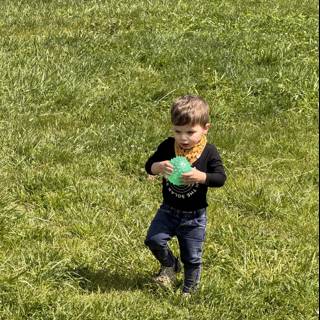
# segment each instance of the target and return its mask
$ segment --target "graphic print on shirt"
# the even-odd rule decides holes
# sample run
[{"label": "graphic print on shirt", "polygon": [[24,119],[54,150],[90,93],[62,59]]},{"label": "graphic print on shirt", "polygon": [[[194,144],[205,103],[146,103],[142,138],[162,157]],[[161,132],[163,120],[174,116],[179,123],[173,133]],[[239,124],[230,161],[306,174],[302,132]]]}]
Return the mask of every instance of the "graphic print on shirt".
[{"label": "graphic print on shirt", "polygon": [[174,196],[179,199],[187,199],[191,197],[198,191],[199,185],[198,183],[190,185],[182,185],[178,186],[171,183],[167,180],[166,182],[166,186],[170,194]]}]

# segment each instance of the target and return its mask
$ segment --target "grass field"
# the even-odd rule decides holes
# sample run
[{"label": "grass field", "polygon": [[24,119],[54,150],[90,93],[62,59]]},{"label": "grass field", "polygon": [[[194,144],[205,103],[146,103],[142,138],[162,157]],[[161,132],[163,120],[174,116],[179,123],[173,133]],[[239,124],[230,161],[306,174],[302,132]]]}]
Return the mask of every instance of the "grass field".
[{"label": "grass field", "polygon": [[[317,319],[318,296],[318,3],[314,0],[214,0],[178,1],[21,0],[0,0],[0,316],[0,320],[37,319],[123,319],[292,320]],[[171,291],[159,290],[150,279],[158,266],[143,243],[148,226],[161,200],[160,180],[148,180],[143,168],[145,161],[162,139],[170,135],[169,108],[173,98],[185,93],[200,94],[210,103],[212,126],[208,139],[218,147],[227,170],[228,180],[224,188],[209,191],[208,227],[201,288],[189,301],[182,300],[178,286]],[[173,247],[177,253],[177,244],[174,240]]]}]

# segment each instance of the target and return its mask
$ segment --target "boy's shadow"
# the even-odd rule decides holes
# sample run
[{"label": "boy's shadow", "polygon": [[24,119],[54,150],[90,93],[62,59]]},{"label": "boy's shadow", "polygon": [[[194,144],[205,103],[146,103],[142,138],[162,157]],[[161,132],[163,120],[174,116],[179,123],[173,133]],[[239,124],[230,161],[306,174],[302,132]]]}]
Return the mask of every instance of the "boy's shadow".
[{"label": "boy's shadow", "polygon": [[146,287],[146,285],[151,284],[150,277],[146,274],[127,274],[116,271],[111,271],[106,269],[96,270],[91,270],[87,267],[82,267],[71,270],[69,270],[68,273],[72,278],[78,281],[80,287],[84,290],[88,292],[101,292],[103,293],[115,290],[118,291],[131,291],[138,290]]}]

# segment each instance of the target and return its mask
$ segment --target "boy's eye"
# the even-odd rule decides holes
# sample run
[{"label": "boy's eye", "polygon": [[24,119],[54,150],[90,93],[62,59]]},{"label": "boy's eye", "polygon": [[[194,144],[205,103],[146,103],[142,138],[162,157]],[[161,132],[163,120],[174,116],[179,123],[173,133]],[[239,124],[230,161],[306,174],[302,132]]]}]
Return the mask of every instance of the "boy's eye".
[{"label": "boy's eye", "polygon": [[194,131],[188,131],[187,133],[190,135],[194,133]]}]

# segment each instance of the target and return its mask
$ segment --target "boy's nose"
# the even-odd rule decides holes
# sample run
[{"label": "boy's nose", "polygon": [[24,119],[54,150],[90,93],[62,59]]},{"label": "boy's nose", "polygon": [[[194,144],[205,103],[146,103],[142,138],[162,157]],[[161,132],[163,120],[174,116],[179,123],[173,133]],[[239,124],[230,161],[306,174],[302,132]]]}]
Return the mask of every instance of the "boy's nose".
[{"label": "boy's nose", "polygon": [[187,142],[188,138],[187,140],[187,135],[182,135],[181,138],[182,143],[183,142]]}]

